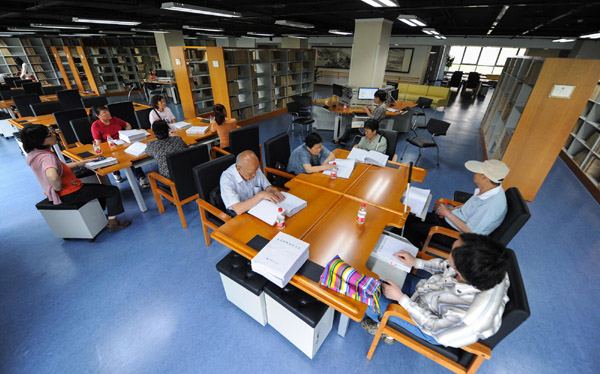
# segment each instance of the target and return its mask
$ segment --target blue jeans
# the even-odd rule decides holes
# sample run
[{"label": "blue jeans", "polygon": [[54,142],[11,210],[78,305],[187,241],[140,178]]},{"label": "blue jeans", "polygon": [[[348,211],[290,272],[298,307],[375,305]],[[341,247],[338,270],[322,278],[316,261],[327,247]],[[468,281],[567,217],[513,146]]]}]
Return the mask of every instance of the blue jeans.
[{"label": "blue jeans", "polygon": [[[435,345],[441,345],[433,337],[424,333],[416,326],[398,317],[390,317],[389,321],[398,325],[417,337]],[[422,279],[411,274],[407,274],[406,279],[402,287],[402,292],[408,295],[412,295],[414,293],[417,283]],[[382,295],[381,296],[379,302],[380,309],[382,314],[384,313],[391,300]],[[366,313],[368,317],[378,322],[380,321],[380,316],[369,306]]]}]

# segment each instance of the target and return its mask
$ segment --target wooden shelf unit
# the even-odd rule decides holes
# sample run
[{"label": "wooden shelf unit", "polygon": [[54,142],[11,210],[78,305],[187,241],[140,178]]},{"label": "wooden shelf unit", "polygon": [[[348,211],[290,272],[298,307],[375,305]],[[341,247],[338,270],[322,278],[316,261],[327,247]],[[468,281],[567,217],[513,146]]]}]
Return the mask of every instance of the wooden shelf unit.
[{"label": "wooden shelf unit", "polygon": [[[585,60],[579,59],[514,57],[508,59],[482,122],[481,128],[485,158],[502,160],[512,169],[503,183],[504,188],[518,187],[526,200],[532,201],[564,145],[575,123],[586,106],[594,88],[600,78],[600,60]],[[569,99],[548,97],[554,85],[563,85],[576,86]]]},{"label": "wooden shelf unit", "polygon": [[0,40],[0,52],[2,56],[0,63],[0,73],[5,74],[18,74],[21,67],[15,64],[15,58],[20,57],[31,69],[36,80],[44,85],[55,85],[60,84],[59,76],[54,69],[50,55],[48,53],[43,39],[39,38],[4,38]]}]

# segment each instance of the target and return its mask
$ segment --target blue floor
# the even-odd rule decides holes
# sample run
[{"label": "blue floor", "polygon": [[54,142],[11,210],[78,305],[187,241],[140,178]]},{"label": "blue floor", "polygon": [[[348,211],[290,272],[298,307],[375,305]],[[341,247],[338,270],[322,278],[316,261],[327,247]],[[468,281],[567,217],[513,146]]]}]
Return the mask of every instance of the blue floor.
[{"label": "blue floor", "polygon": [[[127,182],[120,185],[127,217],[134,222],[129,229],[115,233],[102,232],[94,243],[83,241],[65,241],[55,238],[34,206],[42,197],[42,191],[13,140],[0,138],[0,163],[3,176],[0,204],[2,218],[0,229],[0,373],[385,373],[392,371],[408,373],[441,373],[446,369],[398,343],[391,345],[380,344],[371,362],[365,357],[372,339],[357,323],[351,322],[347,336],[341,339],[333,330],[312,361],[269,326],[263,328],[226,300],[215,265],[229,251],[217,242],[205,248],[196,204],[188,204],[184,209],[189,227],[182,230],[175,208],[167,206],[165,214],[159,214],[150,190],[143,191],[149,211],[140,214]],[[509,245],[517,252],[533,316],[494,349],[492,359],[483,363],[479,373],[600,373],[597,339],[600,328],[600,221],[599,206],[559,158],[530,207],[532,218]],[[482,158],[478,127],[491,95],[485,100],[454,100],[444,112],[427,113],[452,123],[448,135],[439,141],[443,161],[438,168],[435,163],[435,151],[427,150],[419,165],[430,170],[422,187],[431,188],[435,197],[451,197],[455,189],[473,190],[472,174],[463,168],[465,160]],[[260,122],[261,141],[286,130],[290,117],[285,114]],[[322,131],[325,145],[332,148],[332,132]],[[416,159],[416,149],[409,149],[405,162]],[[403,151],[406,133],[398,143],[397,154]],[[177,116],[181,117],[181,107],[170,104]],[[296,136],[293,146],[300,143]]]}]

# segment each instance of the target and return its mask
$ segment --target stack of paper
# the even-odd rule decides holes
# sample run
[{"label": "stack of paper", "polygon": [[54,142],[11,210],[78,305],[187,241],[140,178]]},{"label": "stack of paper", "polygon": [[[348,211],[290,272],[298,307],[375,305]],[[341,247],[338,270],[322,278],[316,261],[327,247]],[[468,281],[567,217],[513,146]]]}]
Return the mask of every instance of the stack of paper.
[{"label": "stack of paper", "polygon": [[253,271],[263,276],[275,284],[282,288],[286,285],[293,276],[308,259],[309,255],[309,244],[290,235],[280,232],[251,260],[251,266]]},{"label": "stack of paper", "polygon": [[418,250],[419,249],[403,238],[398,239],[384,233],[381,236],[371,255],[372,256],[387,262],[392,266],[397,267],[406,272],[410,272],[411,268],[407,266],[395,257],[393,255],[401,250],[407,252],[416,257]]},{"label": "stack of paper", "polygon": [[362,163],[371,164],[383,167],[385,167],[389,158],[389,156],[385,154],[372,150],[368,151],[358,148],[352,148],[352,150],[348,156],[348,159],[352,159]]},{"label": "stack of paper", "polygon": [[274,225],[276,221],[278,212],[278,208],[282,208],[285,215],[289,218],[307,206],[307,202],[287,192],[281,192],[285,196],[285,200],[277,204],[267,200],[262,200],[256,205],[248,211],[248,213],[262,220],[270,225]]},{"label": "stack of paper", "polygon": [[134,156],[138,157],[144,154],[146,154],[146,144],[144,143],[136,142],[132,144],[132,145],[125,149],[125,152]]},{"label": "stack of paper", "polygon": [[87,162],[85,165],[85,167],[91,170],[95,170],[119,163],[117,159],[113,157],[108,157],[102,160]]},{"label": "stack of paper", "polygon": [[124,141],[128,143],[132,143],[145,139],[148,134],[149,136],[149,133],[144,130],[138,129],[134,129],[136,130],[123,130],[119,131],[119,138]]},{"label": "stack of paper", "polygon": [[210,126],[192,126],[186,130],[186,134],[189,135],[202,135],[206,133],[208,131],[209,127]]},{"label": "stack of paper", "polygon": [[176,130],[181,130],[189,128],[193,125],[192,124],[184,121],[182,121],[178,122],[169,124],[169,127],[173,130],[178,131]]},{"label": "stack of paper", "polygon": [[[347,179],[350,177],[355,166],[355,160],[351,159],[337,159],[337,158],[333,161],[329,163],[331,164],[336,163],[338,170],[337,177]],[[331,170],[326,170],[322,173],[326,175],[331,175]]]},{"label": "stack of paper", "polygon": [[[411,212],[421,218],[421,220],[424,220],[428,210],[430,204],[432,199],[432,196],[429,189],[422,189],[415,187],[411,186],[409,192],[407,204],[411,209]],[[402,197],[402,202],[404,203],[406,196],[406,191]]]}]

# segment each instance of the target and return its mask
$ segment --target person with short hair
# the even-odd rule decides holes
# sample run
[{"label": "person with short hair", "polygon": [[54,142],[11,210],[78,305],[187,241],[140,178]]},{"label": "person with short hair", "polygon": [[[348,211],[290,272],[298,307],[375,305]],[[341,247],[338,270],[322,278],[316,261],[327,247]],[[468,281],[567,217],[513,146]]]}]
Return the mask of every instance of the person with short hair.
[{"label": "person with short hair", "polygon": [[[363,107],[364,112],[373,120],[377,121],[379,124],[386,116],[387,109],[386,105],[387,93],[382,90],[377,90],[374,95],[374,103],[378,106],[372,110],[368,106]],[[345,146],[351,135],[354,132],[358,133],[358,130],[354,129],[349,125],[345,130],[343,135],[339,139],[332,141],[336,144],[339,144]]]},{"label": "person with short hair", "polygon": [[49,201],[56,205],[67,203],[87,202],[97,198],[103,209],[107,208],[108,222],[106,227],[108,231],[117,231],[127,227],[132,223],[129,221],[118,221],[116,216],[124,212],[119,189],[115,186],[99,184],[83,184],[71,170],[84,165],[91,160],[86,160],[78,162],[63,163],[50,148],[58,143],[56,133],[42,125],[28,124],[19,133],[26,154],[26,162],[30,166]]},{"label": "person with short hair", "polygon": [[156,140],[147,143],[146,149],[146,153],[157,161],[159,174],[168,179],[171,178],[167,162],[167,156],[173,153],[187,149],[186,143],[178,136],[169,136],[170,129],[167,122],[164,120],[158,120],[152,123],[152,129],[156,138]]},{"label": "person with short hair", "polygon": [[369,151],[373,150],[381,153],[385,153],[387,149],[387,139],[383,135],[379,134],[379,124],[376,120],[370,119],[365,121],[364,128],[365,136],[361,138],[360,142],[353,147],[358,148]]},{"label": "person with short hair", "polygon": [[321,137],[318,133],[314,132],[307,135],[303,144],[294,149],[290,156],[287,167],[288,172],[295,174],[307,173],[308,174],[332,169],[332,165],[328,164],[335,159],[335,155],[323,146]]},{"label": "person with short hair", "polygon": [[[427,261],[415,258],[404,250],[393,255],[405,265],[426,271],[432,274],[428,279],[421,279],[409,273],[402,288],[388,280],[382,286],[384,296],[379,299],[382,316],[390,302],[397,302],[408,312],[415,325],[398,317],[390,317],[389,321],[398,325],[418,337],[432,344],[453,347],[462,347],[490,337],[499,330],[505,306],[509,300],[507,293],[510,284],[508,274],[508,253],[503,245],[487,236],[475,234],[463,233],[458,240],[454,242],[449,259],[438,258]],[[376,333],[380,316],[369,308],[367,312],[368,317],[362,321],[363,328],[372,334]],[[394,339],[384,334],[384,342],[391,344]]]},{"label": "person with short hair", "polygon": [[227,150],[229,149],[229,133],[237,127],[237,119],[233,118],[228,118],[226,108],[221,104],[216,104],[213,109],[214,119],[211,124],[211,131],[217,132],[220,142],[220,148]]},{"label": "person with short hair", "polygon": [[250,150],[246,150],[237,155],[236,162],[223,172],[220,179],[220,187],[221,197],[226,208],[232,215],[237,215],[245,213],[256,205],[263,199],[277,203],[283,201],[285,198],[277,188],[271,185],[260,169],[258,158],[254,152]]},{"label": "person with short hair", "polygon": [[175,123],[176,121],[175,117],[170,108],[168,108],[165,98],[161,95],[155,95],[151,97],[150,103],[153,109],[149,115],[149,121],[152,125],[156,121],[160,120],[164,120],[168,123]]}]

